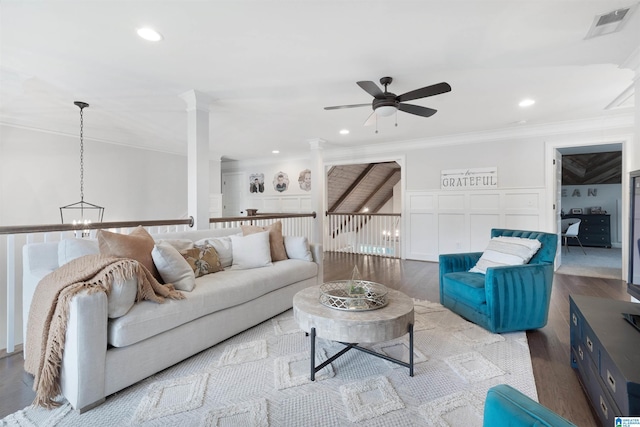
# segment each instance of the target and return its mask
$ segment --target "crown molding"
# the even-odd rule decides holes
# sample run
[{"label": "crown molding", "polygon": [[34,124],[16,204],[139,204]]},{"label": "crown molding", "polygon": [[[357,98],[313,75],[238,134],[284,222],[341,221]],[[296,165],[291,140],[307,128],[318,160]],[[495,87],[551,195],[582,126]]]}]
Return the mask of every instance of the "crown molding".
[{"label": "crown molding", "polygon": [[633,111],[623,113],[608,115],[589,119],[581,120],[558,122],[536,125],[523,126],[485,131],[450,135],[372,145],[363,145],[354,147],[325,150],[325,159],[338,159],[352,157],[364,152],[370,155],[397,152],[401,150],[409,151],[431,147],[462,145],[507,140],[547,137],[577,133],[583,133],[613,129],[625,128],[634,126],[634,120]]}]

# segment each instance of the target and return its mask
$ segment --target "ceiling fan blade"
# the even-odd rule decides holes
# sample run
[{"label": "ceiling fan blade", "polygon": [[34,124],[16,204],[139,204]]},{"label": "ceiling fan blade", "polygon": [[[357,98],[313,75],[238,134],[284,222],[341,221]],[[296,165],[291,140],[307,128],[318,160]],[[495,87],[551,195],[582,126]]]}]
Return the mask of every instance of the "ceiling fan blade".
[{"label": "ceiling fan blade", "polygon": [[424,117],[429,117],[435,114],[437,110],[425,107],[415,105],[407,104],[403,104],[398,104],[398,109],[405,112],[416,115]]},{"label": "ceiling fan blade", "polygon": [[440,83],[418,89],[414,90],[398,96],[396,98],[399,102],[403,102],[436,95],[444,93],[451,91],[451,86],[445,82]]},{"label": "ceiling fan blade", "polygon": [[332,110],[341,109],[352,108],[368,106],[371,107],[371,103],[368,103],[364,104],[360,104],[346,105],[336,106],[324,107],[325,110]]},{"label": "ceiling fan blade", "polygon": [[374,124],[376,119],[376,114],[374,110],[369,117],[367,119],[364,124],[364,126],[369,126]]},{"label": "ceiling fan blade", "polygon": [[364,90],[372,96],[377,99],[383,99],[385,98],[384,94],[381,90],[374,82],[370,81],[358,81],[357,84]]}]

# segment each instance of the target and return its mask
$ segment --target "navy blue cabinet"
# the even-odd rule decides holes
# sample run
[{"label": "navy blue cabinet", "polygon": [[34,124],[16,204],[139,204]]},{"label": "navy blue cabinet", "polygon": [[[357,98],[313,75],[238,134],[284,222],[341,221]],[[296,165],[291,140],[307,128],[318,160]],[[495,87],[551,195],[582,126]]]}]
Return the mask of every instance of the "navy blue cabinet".
[{"label": "navy blue cabinet", "polygon": [[640,332],[622,317],[622,313],[632,313],[640,315],[640,304],[594,297],[570,295],[570,319],[571,365],[576,370],[582,385],[603,425],[614,425],[615,416],[640,416]]},{"label": "navy blue cabinet", "polygon": [[[576,218],[581,220],[578,236],[583,246],[602,247],[611,248],[611,233],[610,214],[590,214],[582,215],[574,214],[572,215],[566,215],[562,217],[563,219],[572,218]],[[578,242],[574,239],[569,239],[567,244],[577,246]]]}]

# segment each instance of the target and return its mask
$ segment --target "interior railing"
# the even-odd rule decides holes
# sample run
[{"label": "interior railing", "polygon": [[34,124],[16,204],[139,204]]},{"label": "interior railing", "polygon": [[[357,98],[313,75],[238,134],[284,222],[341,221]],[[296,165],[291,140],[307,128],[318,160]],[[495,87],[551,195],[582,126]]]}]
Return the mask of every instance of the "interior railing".
[{"label": "interior railing", "polygon": [[327,212],[326,234],[324,240],[324,250],[326,251],[373,255],[394,258],[401,258],[401,214],[355,213],[331,213]]},{"label": "interior railing", "polygon": [[[0,342],[6,342],[5,350],[0,349],[0,356],[16,352],[16,336],[22,342],[22,248],[25,244],[39,242],[54,242],[69,238],[95,238],[97,231],[101,229],[128,234],[130,230],[138,226],[144,227],[149,233],[154,235],[187,230],[193,226],[193,218],[164,220],[107,222],[86,224],[56,224],[13,226],[0,226],[0,272],[6,272],[0,276],[0,296],[0,300],[5,301],[4,306],[0,306],[0,324],[5,333],[0,332]],[[306,236],[311,242],[313,235],[313,220],[316,216],[315,212],[296,214],[264,214],[251,216],[210,218],[210,228],[216,229],[225,228],[237,228],[244,224],[260,226],[268,225],[277,220],[281,220],[284,235]]]}]

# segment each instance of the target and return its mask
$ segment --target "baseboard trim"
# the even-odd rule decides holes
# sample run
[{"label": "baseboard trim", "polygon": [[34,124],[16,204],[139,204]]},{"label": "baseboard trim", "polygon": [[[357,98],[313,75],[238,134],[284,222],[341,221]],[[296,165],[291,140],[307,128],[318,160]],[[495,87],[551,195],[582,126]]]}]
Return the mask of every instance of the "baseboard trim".
[{"label": "baseboard trim", "polygon": [[15,346],[15,350],[12,352],[9,353],[5,350],[7,349],[0,349],[0,359],[1,359],[14,355],[23,351],[23,345],[21,344],[19,344]]}]

